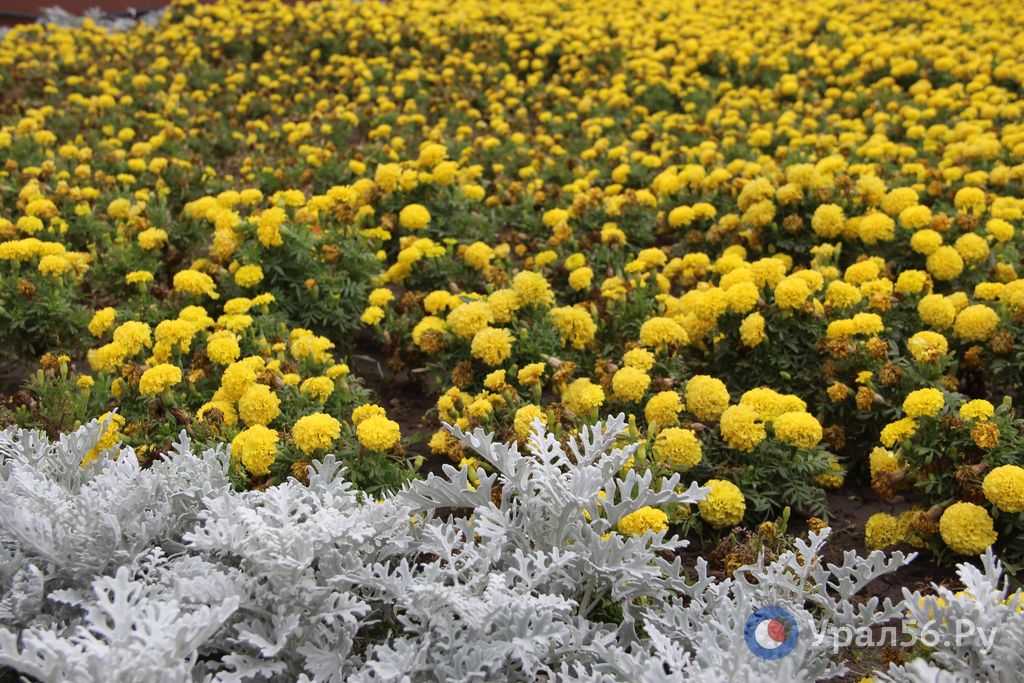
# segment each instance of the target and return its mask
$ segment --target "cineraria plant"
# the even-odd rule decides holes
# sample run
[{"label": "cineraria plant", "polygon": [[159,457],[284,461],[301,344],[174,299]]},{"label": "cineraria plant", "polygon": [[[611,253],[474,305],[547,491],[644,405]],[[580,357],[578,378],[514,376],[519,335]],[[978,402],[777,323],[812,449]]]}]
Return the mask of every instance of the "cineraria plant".
[{"label": "cineraria plant", "polygon": [[[687,542],[667,532],[651,506],[696,504],[708,489],[631,470],[622,478],[620,470],[637,445],[614,446],[626,427],[621,414],[562,442],[535,422],[526,453],[481,431],[451,433],[491,468],[451,468],[376,501],[355,492],[333,455],[313,465],[306,485],[294,478],[265,491],[238,492],[228,485],[223,449],[194,454],[183,436],[169,457],[141,470],[131,449],[105,451],[84,469],[79,463],[103,430],[98,422],[55,442],[31,432],[2,432],[2,500],[18,502],[5,508],[5,570],[0,601],[0,663],[44,681],[143,677],[147,680],[340,680],[447,679],[533,680],[541,676],[569,680],[738,680],[771,677],[817,679],[843,674],[832,629],[877,627],[910,608],[860,596],[870,581],[903,565],[910,557],[847,552],[840,564],[826,564],[820,555],[828,534],[819,531],[768,563],[763,557],[723,579],[712,577],[704,560],[689,568],[678,554]],[[777,661],[752,656],[744,639],[745,622],[755,608],[772,605],[790,612],[802,633],[790,655]],[[59,552],[18,530],[31,518],[55,531]],[[68,542],[67,533],[96,534],[109,527],[122,531],[90,549]],[[155,526],[136,501],[147,495],[168,523]],[[89,528],[74,528],[66,516],[71,508],[88,520]],[[964,581],[981,595],[980,582]]]}]

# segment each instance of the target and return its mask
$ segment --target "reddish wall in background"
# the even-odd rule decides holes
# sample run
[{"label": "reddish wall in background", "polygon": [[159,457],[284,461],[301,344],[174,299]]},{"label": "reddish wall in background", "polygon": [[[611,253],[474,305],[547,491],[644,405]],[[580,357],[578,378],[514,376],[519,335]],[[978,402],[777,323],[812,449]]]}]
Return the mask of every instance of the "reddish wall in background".
[{"label": "reddish wall in background", "polygon": [[0,0],[0,25],[11,25],[27,21],[33,21],[41,12],[41,8],[59,6],[74,14],[81,14],[90,9],[98,7],[104,11],[113,13],[124,12],[131,8],[139,11],[149,9],[161,7],[168,3],[156,0],[43,0],[38,2],[33,0]]}]

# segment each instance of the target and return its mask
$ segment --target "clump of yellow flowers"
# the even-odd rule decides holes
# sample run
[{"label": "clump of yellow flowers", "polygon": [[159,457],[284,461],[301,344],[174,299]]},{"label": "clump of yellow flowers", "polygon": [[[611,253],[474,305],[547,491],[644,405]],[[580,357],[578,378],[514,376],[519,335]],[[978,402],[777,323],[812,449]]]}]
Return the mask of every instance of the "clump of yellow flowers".
[{"label": "clump of yellow flowers", "polygon": [[[583,2],[502,4],[498,13],[482,0],[283,4],[178,0],[159,24],[117,32],[43,25],[15,27],[0,45],[0,83],[19,96],[0,118],[0,355],[13,360],[67,354],[26,384],[35,408],[0,412],[5,421],[49,429],[112,414],[92,459],[122,443],[158,452],[183,429],[201,441],[231,443],[233,479],[239,487],[263,487],[306,472],[310,462],[334,452],[364,491],[395,489],[414,475],[416,455],[464,461],[468,453],[439,423],[484,429],[526,447],[536,421],[563,440],[609,413],[626,413],[636,450],[629,466],[706,482],[713,492],[697,510],[651,510],[618,526],[626,534],[680,525],[717,535],[790,509],[809,518],[828,514],[826,490],[850,484],[906,507],[871,516],[864,533],[872,548],[906,544],[969,556],[1024,531],[1019,359],[1024,357],[1022,58],[1016,21],[997,21],[986,1],[936,2],[907,11],[893,3],[839,1],[820,6],[780,0],[766,13],[723,1],[692,7],[628,0],[609,14]],[[351,368],[374,374],[378,396]]]}]

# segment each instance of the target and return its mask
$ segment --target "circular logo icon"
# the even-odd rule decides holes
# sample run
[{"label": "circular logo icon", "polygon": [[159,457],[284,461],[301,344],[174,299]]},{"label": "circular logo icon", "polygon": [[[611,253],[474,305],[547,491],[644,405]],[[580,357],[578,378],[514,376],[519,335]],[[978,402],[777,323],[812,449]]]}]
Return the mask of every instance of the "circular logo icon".
[{"label": "circular logo icon", "polygon": [[744,629],[745,641],[752,653],[759,657],[772,660],[779,659],[789,654],[795,647],[798,636],[798,627],[795,618],[787,611],[777,606],[767,606],[755,610],[747,620]]}]

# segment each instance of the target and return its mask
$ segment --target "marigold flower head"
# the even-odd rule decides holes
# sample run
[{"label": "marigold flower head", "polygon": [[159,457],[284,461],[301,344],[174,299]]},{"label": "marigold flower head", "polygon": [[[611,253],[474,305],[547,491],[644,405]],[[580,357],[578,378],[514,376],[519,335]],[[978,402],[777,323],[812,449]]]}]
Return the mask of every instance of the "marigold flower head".
[{"label": "marigold flower head", "polygon": [[711,491],[706,498],[698,503],[698,507],[701,518],[713,527],[719,529],[735,526],[741,522],[746,510],[745,499],[740,489],[730,481],[718,479],[710,479],[702,486],[711,488]]},{"label": "marigold flower head", "polygon": [[292,428],[292,436],[297,447],[303,452],[307,454],[328,449],[340,436],[341,424],[335,417],[322,413],[314,413],[298,419]]},{"label": "marigold flower head", "polygon": [[322,404],[326,402],[333,392],[335,388],[335,383],[331,378],[323,376],[309,378],[303,381],[300,387],[301,394]]},{"label": "marigold flower head", "polygon": [[957,502],[945,509],[939,521],[939,531],[943,541],[956,553],[972,556],[983,552],[997,540],[997,536],[992,519],[987,511],[981,506],[967,502]]},{"label": "marigold flower head", "polygon": [[257,424],[242,431],[232,440],[231,447],[232,456],[239,459],[247,470],[254,475],[261,476],[269,474],[269,467],[275,461],[277,453],[278,431]]},{"label": "marigold flower head", "polygon": [[995,331],[999,323],[999,315],[995,310],[983,304],[974,304],[963,309],[956,315],[953,332],[954,337],[963,341],[975,342],[988,340]]},{"label": "marigold flower head", "polygon": [[994,413],[994,407],[989,401],[982,399],[975,399],[966,402],[960,406],[959,413],[960,417],[965,420],[970,420],[987,421]]},{"label": "marigold flower head", "polygon": [[159,394],[182,381],[182,374],[181,369],[174,365],[164,363],[155,366],[146,370],[142,375],[139,382],[139,389],[141,394],[145,396],[155,396]]},{"label": "marigold flower head", "polygon": [[625,401],[638,401],[642,399],[651,381],[650,377],[644,370],[627,366],[616,371],[612,378],[612,388],[616,398]]},{"label": "marigold flower head", "polygon": [[400,211],[399,218],[400,224],[407,229],[412,230],[419,230],[427,227],[431,220],[431,216],[427,208],[419,204],[411,204],[406,206]]},{"label": "marigold flower head", "polygon": [[629,536],[640,536],[647,532],[656,533],[668,530],[668,519],[667,514],[660,510],[649,506],[644,506],[622,517],[616,526],[619,532]]},{"label": "marigold flower head", "polygon": [[597,409],[604,403],[605,395],[600,385],[595,384],[588,378],[580,378],[568,385],[562,393],[562,403],[569,410],[579,416],[586,416]]},{"label": "marigold flower head", "polygon": [[526,440],[532,432],[532,425],[536,419],[540,419],[542,423],[547,424],[547,419],[546,414],[539,406],[532,404],[528,404],[518,409],[514,416],[513,424],[514,430],[518,438],[522,441]]},{"label": "marigold flower head", "polygon": [[702,445],[695,432],[689,429],[670,427],[661,431],[655,440],[653,451],[656,458],[674,468],[688,468],[699,464],[702,458]]},{"label": "marigold flower head", "polygon": [[369,450],[377,452],[387,451],[396,445],[401,437],[398,423],[388,419],[383,415],[372,415],[359,422],[356,427],[356,435],[361,444]]},{"label": "marigold flower head", "polygon": [[816,447],[822,438],[823,433],[821,425],[815,417],[809,413],[793,411],[780,414],[773,422],[774,433],[777,438],[785,443],[801,449],[810,449]]},{"label": "marigold flower head", "polygon": [[930,331],[921,331],[913,335],[907,342],[907,347],[911,354],[917,362],[926,364],[935,362],[948,352],[948,343],[945,337],[938,333]]},{"label": "marigold flower head", "polygon": [[902,528],[898,518],[888,513],[874,513],[867,521],[865,525],[865,546],[870,550],[882,550],[899,544],[903,542]]},{"label": "marigold flower head", "polygon": [[730,398],[727,387],[721,380],[705,375],[696,375],[687,382],[685,393],[687,409],[701,420],[717,420],[728,406]]},{"label": "marigold flower head", "polygon": [[253,383],[245,392],[238,401],[238,413],[247,426],[262,425],[267,425],[280,414],[280,399],[271,388],[263,384]]},{"label": "marigold flower head", "polygon": [[940,390],[933,388],[924,388],[910,393],[903,402],[903,408],[907,415],[912,418],[925,417],[933,417],[941,410],[945,403],[943,394]]},{"label": "marigold flower head", "polygon": [[640,326],[639,343],[644,347],[653,348],[657,351],[675,348],[688,343],[689,339],[686,330],[670,317],[655,317],[647,320]]}]

